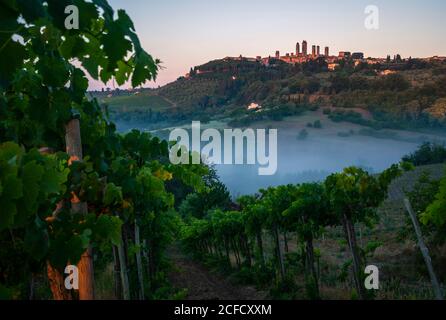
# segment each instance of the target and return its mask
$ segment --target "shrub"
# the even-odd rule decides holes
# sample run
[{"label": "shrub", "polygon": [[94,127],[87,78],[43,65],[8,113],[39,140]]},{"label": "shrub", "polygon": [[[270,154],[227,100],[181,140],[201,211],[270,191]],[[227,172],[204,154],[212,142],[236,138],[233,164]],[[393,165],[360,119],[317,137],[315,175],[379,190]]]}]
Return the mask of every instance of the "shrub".
[{"label": "shrub", "polygon": [[443,163],[446,161],[446,150],[445,146],[440,144],[427,142],[420,146],[418,150],[411,154],[404,156],[402,160],[411,163],[416,166]]},{"label": "shrub", "polygon": [[306,129],[302,129],[299,134],[298,136],[298,140],[304,140],[308,138],[308,131]]}]

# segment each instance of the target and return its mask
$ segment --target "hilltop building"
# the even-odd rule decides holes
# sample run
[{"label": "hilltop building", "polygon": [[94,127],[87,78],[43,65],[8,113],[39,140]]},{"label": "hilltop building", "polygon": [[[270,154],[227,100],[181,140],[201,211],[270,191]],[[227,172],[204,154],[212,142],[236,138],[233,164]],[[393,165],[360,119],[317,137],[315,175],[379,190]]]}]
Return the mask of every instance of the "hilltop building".
[{"label": "hilltop building", "polygon": [[[324,54],[322,54],[320,45],[312,45],[311,50],[311,54],[308,53],[308,43],[305,39],[301,45],[298,41],[296,44],[295,51],[294,53],[287,53],[284,55],[280,55],[280,50],[276,50],[275,59],[280,60],[287,63],[293,64],[297,64],[306,62],[322,57],[324,57],[327,63],[331,63],[335,62],[338,57],[332,56],[329,55],[329,46],[324,47]],[[262,58],[263,65],[270,65],[269,58]]]},{"label": "hilltop building", "polygon": [[307,56],[307,51],[308,53],[307,48],[308,50],[307,46],[307,42],[305,39],[302,43],[302,55]]},{"label": "hilltop building", "polygon": [[[297,42],[295,46],[295,51],[290,53],[289,52],[282,56],[279,50],[275,51],[275,55],[266,57],[257,56],[254,58],[243,57],[241,54],[239,57],[227,57],[222,60],[227,61],[242,61],[254,63],[260,63],[265,66],[272,67],[277,65],[279,61],[290,64],[300,64],[312,61],[318,59],[323,59],[327,64],[328,70],[333,71],[340,67],[340,60],[346,60],[350,59],[354,60],[355,66],[361,63],[374,64],[382,64],[386,62],[386,59],[377,58],[371,59],[373,58],[365,59],[364,57],[364,53],[360,52],[356,52],[352,53],[348,51],[340,51],[338,55],[334,55],[330,56],[330,49],[328,46],[322,47],[324,50],[322,55],[320,45],[312,45],[310,55],[308,51],[308,42],[304,39],[301,43]],[[201,70],[197,68],[194,72],[194,74],[200,74],[214,72],[210,70]],[[190,78],[192,74],[186,74],[186,78]],[[442,57],[437,57],[438,60],[446,58]]]},{"label": "hilltop building", "polygon": [[352,57],[353,60],[363,60],[364,58],[364,53],[360,52],[356,52],[354,53],[353,53],[351,57]]},{"label": "hilltop building", "polygon": [[340,51],[338,57],[341,59],[349,59],[351,56],[351,52],[345,51]]},{"label": "hilltop building", "polygon": [[335,71],[340,65],[339,63],[329,63],[328,66],[328,70],[331,71]]},{"label": "hilltop building", "polygon": [[[321,54],[321,45],[312,45],[312,50],[310,55],[308,52],[308,43],[305,39],[301,44],[297,42],[295,47],[295,51],[282,56],[279,50],[276,51],[274,57],[270,56],[266,57],[257,56],[254,58],[240,56],[236,57],[227,57],[221,60],[226,62],[235,61],[247,62],[246,67],[256,67],[256,64],[262,64],[263,66],[272,67],[278,66],[282,63],[295,64],[302,64],[316,60],[325,62],[329,71],[334,71],[341,67],[343,61],[347,60],[355,66],[363,64],[367,64],[371,66],[378,65],[377,71],[380,71],[379,76],[385,76],[403,70],[406,66],[407,62],[412,59],[402,59],[400,55],[396,55],[392,61],[390,54],[385,58],[366,58],[363,52],[340,51],[338,55],[330,55],[330,48],[327,46],[324,47],[324,54]],[[189,79],[196,75],[198,75],[216,72],[214,68],[208,68],[202,66],[194,68],[183,77]],[[427,58],[421,58],[416,60],[430,62],[446,62],[446,57],[442,56],[434,56]],[[227,65],[227,67],[219,65],[218,71],[225,72],[233,72],[234,66]],[[233,75],[231,79],[236,81],[237,77]],[[252,109],[256,106],[250,106]],[[136,91],[135,95],[139,94]]]}]

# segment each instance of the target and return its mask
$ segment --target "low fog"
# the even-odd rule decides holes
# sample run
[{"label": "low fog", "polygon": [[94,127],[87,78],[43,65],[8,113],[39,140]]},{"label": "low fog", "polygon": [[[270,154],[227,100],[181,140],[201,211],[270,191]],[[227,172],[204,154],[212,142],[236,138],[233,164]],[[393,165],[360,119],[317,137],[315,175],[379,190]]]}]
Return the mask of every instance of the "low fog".
[{"label": "low fog", "polygon": [[[357,133],[362,127],[345,123],[339,124],[334,124],[330,122],[325,122],[326,126],[322,129],[309,129],[304,126],[306,122],[300,120],[298,124],[283,123],[278,129],[277,171],[275,175],[269,176],[259,176],[257,165],[215,165],[220,178],[227,186],[231,194],[235,198],[241,195],[255,193],[260,189],[284,184],[320,181],[332,173],[340,171],[344,168],[351,166],[359,166],[372,173],[378,173],[395,163],[399,163],[403,156],[416,150],[423,141],[435,141],[440,142],[444,141],[444,137],[430,135],[414,132],[390,130],[382,132],[379,138],[365,135],[353,134],[343,138],[337,133],[355,129]],[[298,139],[299,132],[305,128],[308,132],[308,136],[304,139]],[[160,131],[157,135],[164,139],[168,139],[168,131]],[[128,131],[129,127],[124,128],[118,124],[119,131]],[[383,139],[387,133],[394,138]],[[144,130],[144,127],[136,126],[137,129]],[[203,147],[207,143],[201,143]]]},{"label": "low fog", "polygon": [[279,130],[278,135],[278,169],[276,174],[272,176],[259,176],[257,166],[239,165],[217,165],[216,167],[221,179],[228,187],[234,197],[241,195],[254,193],[259,189],[283,184],[309,182],[322,180],[331,173],[340,171],[344,168],[350,166],[359,166],[371,172],[376,173],[385,169],[391,165],[400,161],[403,156],[416,150],[419,144],[414,142],[406,142],[361,136],[353,136],[345,138],[314,134],[310,134],[308,138],[304,140],[297,139],[297,135],[292,135],[289,131]]}]

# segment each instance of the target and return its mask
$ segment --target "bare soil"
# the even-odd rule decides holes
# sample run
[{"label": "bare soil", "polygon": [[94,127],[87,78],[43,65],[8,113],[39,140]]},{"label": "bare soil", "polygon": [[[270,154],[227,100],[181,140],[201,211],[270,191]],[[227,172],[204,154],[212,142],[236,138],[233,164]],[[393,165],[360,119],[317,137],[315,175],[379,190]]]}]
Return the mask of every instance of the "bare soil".
[{"label": "bare soil", "polygon": [[267,298],[266,293],[258,291],[255,287],[235,285],[228,280],[217,274],[213,273],[203,266],[203,265],[182,253],[178,248],[174,247],[169,252],[169,258],[175,267],[168,275],[173,286],[178,289],[187,289],[186,300],[262,300]]}]

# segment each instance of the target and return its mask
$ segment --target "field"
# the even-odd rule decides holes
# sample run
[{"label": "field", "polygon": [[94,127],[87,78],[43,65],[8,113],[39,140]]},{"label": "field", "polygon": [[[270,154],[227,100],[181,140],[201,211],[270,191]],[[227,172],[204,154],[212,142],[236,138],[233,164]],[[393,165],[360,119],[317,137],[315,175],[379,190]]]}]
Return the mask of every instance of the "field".
[{"label": "field", "polygon": [[144,91],[138,94],[131,94],[119,96],[106,97],[101,99],[101,102],[109,106],[111,111],[118,112],[135,112],[141,109],[147,110],[151,108],[153,112],[160,111],[165,111],[170,108],[174,106],[173,104],[164,98],[158,95],[154,94],[149,91]]}]

